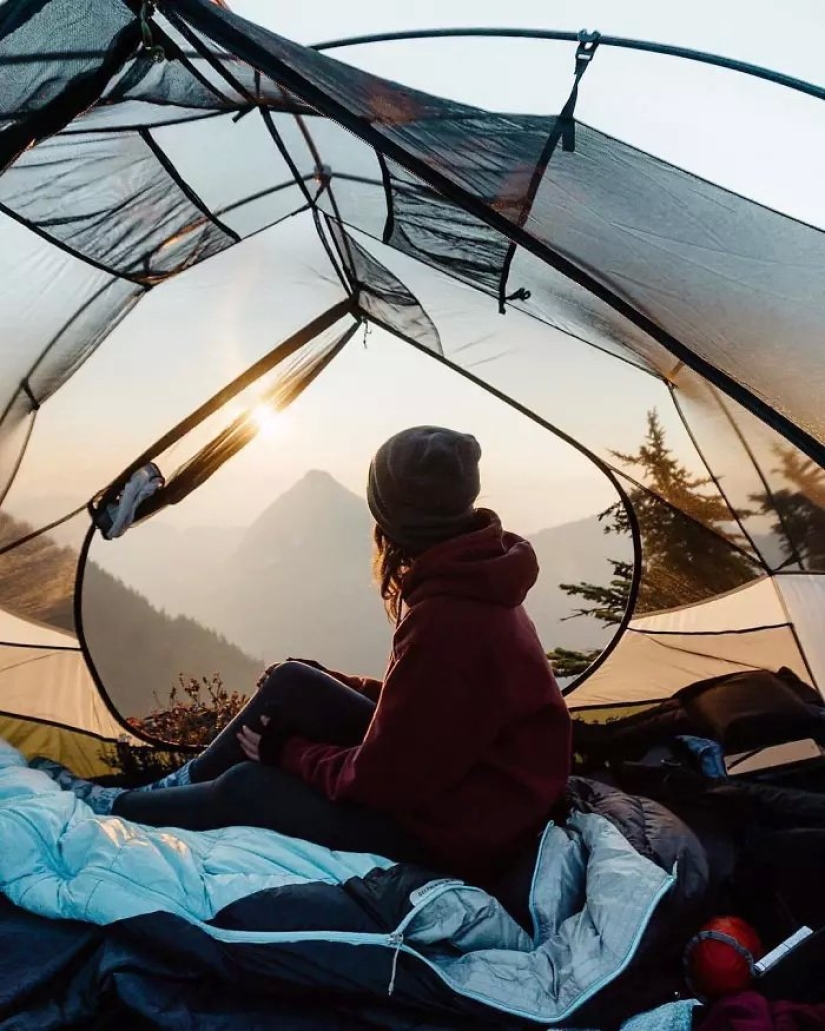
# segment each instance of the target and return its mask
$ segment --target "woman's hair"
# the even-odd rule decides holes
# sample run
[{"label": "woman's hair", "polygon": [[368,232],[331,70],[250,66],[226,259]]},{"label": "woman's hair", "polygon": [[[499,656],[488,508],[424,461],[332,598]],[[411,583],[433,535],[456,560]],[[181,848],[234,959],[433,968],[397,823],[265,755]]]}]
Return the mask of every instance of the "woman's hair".
[{"label": "woman's hair", "polygon": [[415,557],[409,553],[409,549],[400,546],[388,538],[377,524],[374,530],[374,546],[373,570],[389,618],[394,622],[398,621],[401,609],[403,580]]}]

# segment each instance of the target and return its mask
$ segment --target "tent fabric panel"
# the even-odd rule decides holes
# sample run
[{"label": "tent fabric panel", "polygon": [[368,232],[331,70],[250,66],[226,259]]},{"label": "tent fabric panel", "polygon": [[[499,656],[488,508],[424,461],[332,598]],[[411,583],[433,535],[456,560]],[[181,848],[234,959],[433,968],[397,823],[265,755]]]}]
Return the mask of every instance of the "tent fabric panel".
[{"label": "tent fabric panel", "polygon": [[391,246],[459,279],[481,288],[497,297],[510,241],[473,214],[465,211],[420,183],[393,161],[387,160],[391,195],[391,231],[386,242]]},{"label": "tent fabric panel", "polygon": [[80,649],[80,644],[74,634],[21,617],[0,608],[0,645],[18,645],[49,649]]},{"label": "tent fabric panel", "polygon": [[112,750],[112,746],[93,735],[69,728],[0,713],[0,738],[19,750],[28,759],[43,756],[61,763],[81,777],[92,778],[110,775],[116,771],[104,759],[105,754]]},{"label": "tent fabric panel", "polygon": [[[20,717],[57,723],[112,740],[128,732],[112,715],[102,699],[80,651],[52,651],[36,649],[10,649],[0,646],[0,712]],[[4,669],[5,657],[10,651],[19,654],[25,651],[30,656]]]},{"label": "tent fabric panel", "polygon": [[0,179],[0,200],[14,213],[76,253],[115,273],[150,285],[228,247],[235,241],[175,180],[160,159],[150,137],[130,132],[81,136],[54,136],[26,152]]},{"label": "tent fabric panel", "polygon": [[667,379],[674,368],[675,361],[671,353],[611,307],[522,247],[517,247],[509,271],[507,288],[511,295],[520,290],[530,293],[526,299],[515,297],[510,303],[517,308],[572,337],[577,338],[633,364],[654,375]]},{"label": "tent fabric panel", "polygon": [[627,701],[660,700],[695,682],[731,673],[764,668],[775,670],[783,666],[790,668],[807,683],[811,677],[791,628],[786,626],[741,633],[652,635],[628,630],[606,661],[567,697],[572,706],[614,704]]},{"label": "tent fabric panel", "polygon": [[[21,383],[31,372],[37,361],[52,342],[58,340],[79,311],[85,311],[112,282],[112,276],[104,270],[97,269],[53,245],[0,210],[0,296],[5,300],[4,341],[0,365],[0,416],[19,392]],[[0,176],[0,193],[6,177]],[[105,319],[110,313],[100,313]]]},{"label": "tent fabric panel", "polygon": [[823,440],[825,425],[817,400],[825,383],[818,349],[813,345],[825,316],[822,281],[825,264],[825,233],[737,196],[580,123],[576,126],[576,152],[557,151],[548,167],[527,224],[533,234],[599,278],[681,342]]},{"label": "tent fabric panel", "polygon": [[27,379],[27,386],[40,405],[46,402],[96,350],[100,345],[142,298],[145,292],[142,288],[118,279],[111,279],[83,305],[74,312],[58,334],[48,342],[47,347],[37,361]]},{"label": "tent fabric panel", "polygon": [[630,624],[630,629],[643,633],[711,633],[746,630],[761,626],[772,626],[789,622],[779,596],[776,581],[770,577],[765,577],[741,588],[698,604],[636,618]]},{"label": "tent fabric panel", "polygon": [[0,433],[0,505],[2,505],[18,471],[27,444],[34,426],[35,414],[27,397],[21,392],[15,397],[7,414],[6,425]]},{"label": "tent fabric panel", "polygon": [[825,635],[823,631],[823,613],[825,609],[825,575],[781,574],[776,577],[776,587],[787,613],[787,617],[793,624],[815,681],[814,685],[825,695]]}]

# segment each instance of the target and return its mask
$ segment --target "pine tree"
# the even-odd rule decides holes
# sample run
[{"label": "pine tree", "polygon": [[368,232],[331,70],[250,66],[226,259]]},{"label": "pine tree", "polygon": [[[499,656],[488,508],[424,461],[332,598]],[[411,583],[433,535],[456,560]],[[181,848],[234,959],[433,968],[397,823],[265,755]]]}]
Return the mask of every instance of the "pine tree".
[{"label": "pine tree", "polygon": [[[635,473],[635,478],[671,503],[667,504],[649,491],[632,487],[627,493],[639,522],[642,545],[643,574],[635,611],[639,614],[694,603],[735,588],[753,578],[757,568],[737,546],[743,542],[727,529],[732,517],[724,500],[715,492],[705,491],[712,480],[695,476],[675,458],[665,439],[665,433],[655,410],[648,413],[646,438],[635,454],[612,452],[613,456]],[[632,582],[633,563],[611,560],[613,575],[607,586],[584,583],[559,585],[565,592],[586,602],[572,616],[590,616],[609,626],[622,621]],[[619,501],[600,515],[605,533],[630,536],[630,522],[623,504]]]},{"label": "pine tree", "polygon": [[825,570],[825,470],[790,446],[780,446],[775,449],[780,465],[772,471],[784,480],[787,486],[770,494],[753,495],[750,500],[757,504],[762,514],[771,515],[775,518],[771,530],[782,541],[783,557],[786,562],[791,563],[801,560],[803,567],[809,570]]}]

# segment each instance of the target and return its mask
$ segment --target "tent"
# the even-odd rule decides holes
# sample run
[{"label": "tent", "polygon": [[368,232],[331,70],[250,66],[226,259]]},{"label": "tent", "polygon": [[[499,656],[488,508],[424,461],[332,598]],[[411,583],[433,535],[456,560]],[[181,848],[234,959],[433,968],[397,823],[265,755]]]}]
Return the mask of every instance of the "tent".
[{"label": "tent", "polygon": [[[576,119],[578,91],[609,88],[596,66],[608,46],[652,46],[593,34],[532,33],[538,39],[568,41],[572,88],[558,115],[490,112],[386,81],[317,48],[295,45],[206,0],[89,0],[79,21],[71,0],[18,0],[0,12],[0,295],[4,333],[0,363],[0,625],[0,735],[30,754],[46,753],[85,773],[104,772],[99,748],[121,736],[140,738],[119,712],[89,645],[93,617],[129,650],[129,624],[106,601],[104,581],[89,574],[88,556],[101,539],[100,519],[134,475],[154,462],[165,482],[136,509],[135,540],[167,505],[183,505],[256,435],[255,411],[288,406],[372,326],[486,392],[583,454],[613,491],[614,517],[632,546],[632,560],[614,566],[624,614],[600,657],[567,690],[572,708],[638,705],[667,697],[692,681],[742,669],[786,666],[822,691],[825,663],[820,627],[825,605],[825,423],[822,412],[825,239],[821,230],[698,177]],[[614,424],[656,408],[678,426],[692,480],[618,454],[606,422],[592,416],[610,391]],[[32,448],[56,448],[65,437],[97,452],[92,473],[81,449],[67,449],[38,525],[14,519],[15,486],[28,473]],[[777,74],[671,47],[653,47],[673,60],[692,57],[822,101],[825,90]],[[222,331],[238,345],[219,349],[197,318],[197,292],[223,289],[227,308]],[[164,347],[162,366],[152,342],[173,312],[176,283],[184,272],[193,329]],[[118,326],[140,326],[124,349]],[[105,387],[94,389],[101,362],[108,362]],[[558,419],[560,397],[578,401]]]}]

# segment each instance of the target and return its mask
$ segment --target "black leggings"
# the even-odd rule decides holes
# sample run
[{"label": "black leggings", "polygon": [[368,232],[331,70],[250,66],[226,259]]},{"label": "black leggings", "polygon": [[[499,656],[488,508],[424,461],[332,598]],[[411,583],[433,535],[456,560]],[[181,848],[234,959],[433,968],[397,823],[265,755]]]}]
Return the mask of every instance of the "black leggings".
[{"label": "black leggings", "polygon": [[426,851],[405,832],[390,815],[348,803],[334,803],[306,783],[281,770],[247,760],[236,737],[243,725],[260,732],[262,714],[277,722],[279,715],[302,736],[325,743],[349,746],[362,742],[376,707],[373,702],[324,673],[301,663],[289,662],[276,667],[241,712],[190,766],[191,785],[123,793],[116,801],[112,812],[129,820],[151,826],[167,826],[193,830],[207,830],[231,826],[262,827],[341,851],[367,852],[428,865]]}]

